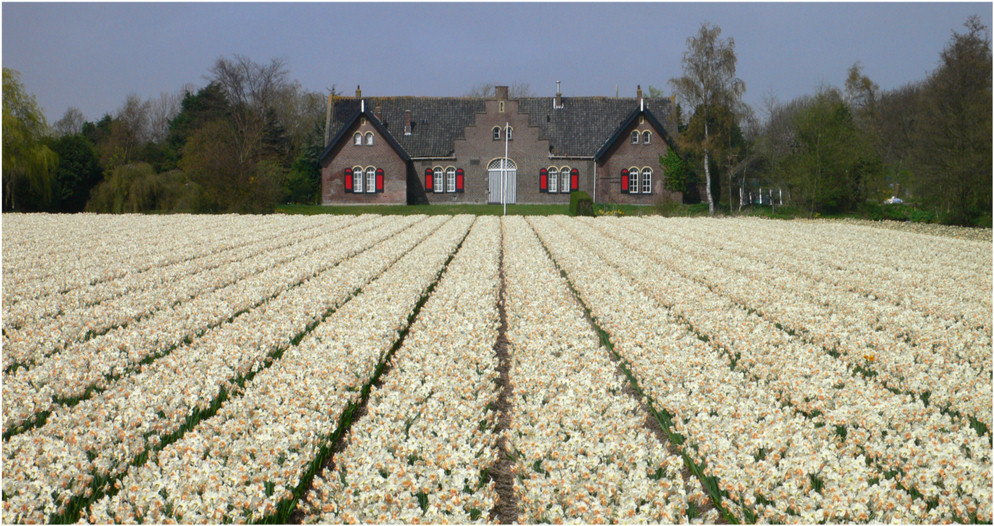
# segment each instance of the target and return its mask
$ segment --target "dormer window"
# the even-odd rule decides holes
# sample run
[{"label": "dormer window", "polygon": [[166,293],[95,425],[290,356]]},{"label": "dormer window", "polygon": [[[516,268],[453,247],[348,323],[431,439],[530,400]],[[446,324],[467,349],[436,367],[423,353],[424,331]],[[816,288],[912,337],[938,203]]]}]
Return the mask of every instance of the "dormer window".
[{"label": "dormer window", "polygon": [[370,146],[373,145],[373,133],[368,131],[365,135],[365,141],[366,145]]},{"label": "dormer window", "polygon": [[362,145],[362,134],[357,132],[358,133],[355,133],[353,137],[354,145]]},{"label": "dormer window", "polygon": [[638,130],[636,130],[632,132],[631,137],[631,143],[634,144],[638,144],[640,139],[640,134]]},{"label": "dormer window", "polygon": [[649,131],[644,131],[642,134],[642,143],[645,144],[650,144],[650,140],[651,132]]},{"label": "dormer window", "polygon": [[500,127],[495,126],[492,131],[493,133],[493,140],[498,141],[496,140],[500,140],[501,136],[501,131]]}]

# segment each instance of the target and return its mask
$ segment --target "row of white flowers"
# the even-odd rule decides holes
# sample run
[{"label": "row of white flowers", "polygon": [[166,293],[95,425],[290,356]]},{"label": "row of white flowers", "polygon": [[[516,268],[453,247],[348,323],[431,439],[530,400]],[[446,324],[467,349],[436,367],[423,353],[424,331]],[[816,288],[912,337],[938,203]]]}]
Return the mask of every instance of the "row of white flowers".
[{"label": "row of white flowers", "polygon": [[[319,249],[334,242],[332,234],[319,234],[314,237],[286,244],[278,240],[271,241],[268,248],[247,261],[235,261],[203,272],[174,279],[161,286],[136,291],[93,305],[78,305],[55,317],[42,316],[38,321],[19,328],[4,329],[4,370],[15,364],[30,367],[69,346],[78,345],[106,332],[147,318],[164,309],[240,281],[269,267]],[[29,308],[39,300],[26,300],[18,303],[13,309]],[[127,277],[105,283],[125,281]],[[65,295],[60,293],[46,298]],[[145,271],[138,276],[150,273]]]},{"label": "row of white flowers", "polygon": [[[207,223],[199,216],[81,215],[4,214],[4,284],[3,297],[5,306],[23,300],[71,290],[187,259],[206,253],[219,244],[233,246],[239,244],[237,232],[258,230],[258,219],[247,216],[219,216]],[[268,223],[275,228],[302,222],[298,219],[274,216]]]},{"label": "row of white flowers", "polygon": [[[420,245],[407,247],[406,253],[360,293],[317,327],[297,346],[291,348],[273,366],[260,373],[245,387],[244,394],[225,403],[214,417],[204,420],[178,441],[166,447],[141,468],[131,470],[120,482],[121,491],[112,497],[106,496],[91,505],[88,520],[99,523],[144,520],[155,522],[194,522],[254,521],[272,515],[282,502],[287,502],[322,446],[326,446],[344,410],[355,402],[407,322],[418,301],[470,227],[473,217],[461,216],[450,220]],[[438,220],[424,220],[424,225],[437,224]]]},{"label": "row of white flowers", "polygon": [[[681,474],[683,459],[669,453],[644,425],[649,415],[639,408],[638,402],[623,392],[623,380],[584,313],[526,221],[519,217],[506,218],[504,251],[509,351],[512,359],[511,378],[514,405],[512,424],[507,432],[508,448],[515,460],[516,490],[519,495],[520,520],[524,523],[556,522],[605,523],[675,523],[687,521],[687,494]],[[698,485],[697,498],[703,498]]]},{"label": "row of white flowers", "polygon": [[[890,309],[891,314],[882,317],[913,316],[909,322],[913,327],[926,326],[940,332],[947,328],[944,340],[950,337],[950,332],[972,336],[975,342],[991,339],[991,245],[950,239],[906,234],[900,235],[867,228],[834,228],[821,232],[801,224],[776,225],[761,222],[718,223],[713,230],[717,237],[710,243],[754,261],[785,268],[839,288],[857,293],[862,299],[879,305],[878,309]],[[687,225],[686,236],[703,235],[700,224]],[[929,334],[913,333],[908,335],[915,341]],[[770,248],[790,246],[790,251]],[[819,242],[799,241],[815,239]]]},{"label": "row of white flowers", "polygon": [[303,507],[305,523],[452,523],[461,524],[485,522],[496,498],[493,481],[481,479],[483,471],[497,461],[496,436],[492,431],[498,417],[490,405],[496,402],[497,357],[492,349],[498,333],[499,255],[499,218],[480,217],[415,321],[402,346],[395,353],[381,386],[371,392],[367,406],[368,412],[350,428],[347,447],[333,457],[334,468],[315,478]]},{"label": "row of white flowers", "polygon": [[917,398],[893,393],[853,371],[818,347],[803,343],[781,331],[768,321],[739,307],[726,297],[715,294],[702,285],[686,279],[667,269],[659,262],[667,259],[671,251],[654,244],[644,244],[644,235],[598,223],[621,243],[588,228],[577,231],[583,241],[626,273],[642,292],[668,307],[701,334],[737,358],[736,366],[757,378],[783,402],[808,414],[817,423],[843,427],[845,436],[840,445],[854,456],[863,454],[879,464],[880,477],[896,470],[898,482],[917,491],[938,505],[931,518],[956,516],[968,522],[973,512],[989,518],[991,514],[991,460],[989,442],[963,422],[956,422],[933,405],[926,406]]},{"label": "row of white flowers", "polygon": [[598,323],[609,333],[617,351],[626,361],[650,402],[674,416],[674,430],[685,437],[684,451],[711,476],[718,477],[719,488],[728,494],[721,504],[742,521],[754,513],[763,521],[793,522],[890,521],[911,522],[917,515],[910,495],[899,489],[892,479],[873,480],[877,474],[866,466],[865,460],[839,449],[833,429],[818,426],[790,409],[782,407],[769,390],[740,371],[731,370],[724,354],[692,333],[666,309],[643,294],[605,260],[578,245],[577,240],[546,217],[529,219],[558,263],[564,268]]},{"label": "row of white flowers", "polygon": [[[862,293],[890,301],[906,309],[916,309],[950,321],[963,320],[969,325],[985,328],[988,338],[991,332],[991,270],[992,258],[990,244],[849,226],[844,224],[791,222],[779,224],[753,220],[738,220],[728,223],[716,222],[713,229],[738,240],[743,248],[759,242],[764,246],[767,258],[789,247],[787,251],[792,257],[807,260],[826,270],[828,275],[841,277],[847,285]],[[702,223],[691,226],[690,232],[703,234]],[[754,232],[758,238],[753,243],[748,240]]]},{"label": "row of white flowers", "polygon": [[[182,286],[187,287],[186,281],[217,273],[215,268],[240,263],[267,252],[278,251],[339,227],[340,221],[324,224],[306,223],[274,224],[272,230],[260,229],[236,233],[235,239],[221,238],[203,247],[204,253],[191,258],[138,272],[131,272],[119,278],[102,281],[67,291],[21,301],[3,308],[3,327],[6,334],[28,330],[39,333],[58,328],[64,341],[74,339],[72,318],[95,318],[94,323],[84,328],[98,333],[103,327],[98,321],[115,310],[135,311],[135,315],[156,310],[163,301],[170,301],[166,305],[185,299],[183,295],[163,293],[156,289]],[[145,240],[149,244],[159,245],[160,241],[150,232]],[[101,263],[106,267],[115,267],[119,262],[106,260]],[[5,273],[19,271],[5,268]],[[68,319],[68,323],[61,322],[59,318]],[[171,299],[170,295],[177,295],[176,299]]]},{"label": "row of white flowers", "polygon": [[939,236],[971,241],[985,242],[989,245],[992,241],[992,230],[988,228],[981,228],[925,223],[918,223],[902,221],[885,220],[881,221],[850,218],[844,219],[815,219],[809,221],[820,222],[840,222],[850,225],[884,229],[906,233],[913,233],[934,236]]},{"label": "row of white flowers", "polygon": [[[104,389],[108,384],[107,377],[114,378],[131,371],[141,362],[195,339],[209,329],[228,320],[238,313],[253,308],[288,289],[337,264],[354,253],[388,237],[406,225],[395,221],[376,220],[329,232],[296,248],[265,254],[243,264],[243,269],[228,269],[239,281],[162,310],[148,317],[84,342],[70,345],[58,355],[43,359],[39,365],[29,369],[19,369],[3,378],[3,395],[5,408],[11,408],[3,414],[3,432],[21,424],[39,412],[51,410],[58,399],[76,400],[92,387]],[[350,238],[361,241],[362,245],[342,243]],[[203,287],[210,287],[210,281],[203,281]],[[161,294],[169,294],[170,290],[161,290]]]},{"label": "row of white flowers", "polygon": [[[921,396],[926,393],[932,403],[973,417],[991,428],[991,343],[970,345],[970,341],[956,341],[957,330],[929,324],[930,320],[919,317],[923,325],[915,325],[915,311],[880,310],[881,303],[846,291],[841,291],[795,272],[764,265],[758,260],[723,253],[721,258],[709,258],[707,250],[686,246],[678,250],[672,247],[687,244],[674,240],[663,228],[640,229],[641,236],[661,243],[659,261],[685,276],[691,277],[742,305],[760,312],[767,318],[840,355],[840,359],[853,368],[871,370],[877,383]],[[928,334],[916,341],[907,341],[900,333]],[[940,383],[933,382],[936,375],[947,380]]]},{"label": "row of white flowers", "polygon": [[[292,340],[372,280],[446,220],[412,217],[396,220],[414,227],[353,257],[226,324],[214,328],[191,345],[181,347],[142,370],[111,385],[108,390],[74,406],[57,408],[44,426],[12,437],[4,446],[4,505],[18,521],[44,522],[53,515],[63,513],[70,497],[91,495],[92,487],[124,473],[135,458],[158,447],[162,439],[194,422],[225,393],[240,390],[233,382],[265,367],[275,354],[291,346]],[[357,237],[341,242],[359,249],[366,243]],[[361,327],[361,316],[354,321]]]}]

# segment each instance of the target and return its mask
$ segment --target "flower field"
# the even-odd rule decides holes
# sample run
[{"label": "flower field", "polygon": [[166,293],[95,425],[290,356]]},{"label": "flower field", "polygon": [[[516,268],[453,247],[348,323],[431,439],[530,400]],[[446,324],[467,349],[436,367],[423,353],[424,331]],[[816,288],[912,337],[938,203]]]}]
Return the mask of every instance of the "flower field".
[{"label": "flower field", "polygon": [[722,219],[423,216],[61,216],[12,214],[3,216],[3,482],[3,522],[180,523],[262,522],[293,523],[754,523],[991,523],[992,519],[992,246],[988,236],[935,235],[856,223]]}]

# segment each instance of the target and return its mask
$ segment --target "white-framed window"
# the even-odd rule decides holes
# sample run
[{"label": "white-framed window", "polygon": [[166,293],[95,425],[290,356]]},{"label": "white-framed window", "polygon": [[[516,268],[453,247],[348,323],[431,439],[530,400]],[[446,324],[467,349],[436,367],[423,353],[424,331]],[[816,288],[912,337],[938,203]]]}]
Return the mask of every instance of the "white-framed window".
[{"label": "white-framed window", "polygon": [[508,141],[513,140],[513,128],[507,125],[506,130],[506,137]]},{"label": "white-framed window", "polygon": [[499,112],[503,113],[505,110],[505,106],[504,101],[500,101],[499,104]]},{"label": "white-framed window", "polygon": [[448,167],[446,170],[446,192],[454,193],[456,190],[456,169],[453,167]]},{"label": "white-framed window", "polygon": [[362,145],[362,134],[358,132],[356,132],[353,137],[354,146],[355,145]]},{"label": "white-framed window", "polygon": [[368,146],[373,145],[374,141],[373,136],[374,138],[374,134],[371,132],[367,132],[365,135],[365,144]]},{"label": "white-framed window", "polygon": [[629,170],[629,188],[628,186],[629,193],[635,194],[639,193],[639,169],[636,167],[631,167]]},{"label": "white-framed window", "polygon": [[363,173],[363,169],[360,165],[353,168],[353,193],[363,193],[363,187],[364,189],[363,180],[364,182]]},{"label": "white-framed window", "polygon": [[498,141],[496,140],[500,140],[501,136],[501,131],[500,127],[496,126],[492,129],[493,135],[493,140]]},{"label": "white-framed window", "polygon": [[548,168],[548,193],[558,193],[558,187],[559,173],[558,168],[554,167]]},{"label": "white-framed window", "polygon": [[440,167],[435,167],[433,170],[433,189],[434,193],[443,193],[445,190],[443,175],[443,169]]},{"label": "white-framed window", "polygon": [[375,178],[375,167],[366,167],[366,193],[375,193],[376,189]]},{"label": "white-framed window", "polygon": [[652,194],[652,170],[649,168],[643,168],[641,172],[641,192],[644,194]]},{"label": "white-framed window", "polygon": [[571,185],[570,184],[570,167],[566,166],[560,167],[560,175],[561,181],[560,188],[560,192],[566,193],[570,192]]},{"label": "white-framed window", "polygon": [[634,130],[631,135],[631,143],[634,144],[639,144],[640,134],[638,130]]},{"label": "white-framed window", "polygon": [[645,144],[650,144],[651,132],[649,131],[644,131],[642,134],[642,143]]}]

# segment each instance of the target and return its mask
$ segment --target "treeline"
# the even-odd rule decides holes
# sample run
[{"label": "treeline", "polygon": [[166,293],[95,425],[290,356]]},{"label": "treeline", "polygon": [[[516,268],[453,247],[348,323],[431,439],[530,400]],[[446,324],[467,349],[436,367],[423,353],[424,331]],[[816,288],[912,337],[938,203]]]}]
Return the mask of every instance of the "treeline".
[{"label": "treeline", "polygon": [[303,90],[298,82],[290,81],[286,64],[277,58],[263,65],[239,55],[218,59],[211,68],[208,85],[198,90],[188,88],[145,101],[130,95],[119,109],[95,122],[86,122],[79,110],[71,107],[61,119],[48,128],[34,98],[28,95],[14,70],[3,69],[4,211],[93,212],[116,213],[140,212],[271,213],[279,203],[314,203],[319,192],[318,156],[323,146],[324,95]]},{"label": "treeline", "polygon": [[[693,196],[697,186],[706,187],[705,173],[710,171],[711,195],[719,207],[733,214],[752,203],[783,203],[806,215],[855,213],[867,217],[935,221],[951,224],[991,226],[992,205],[992,63],[990,35],[976,16],[966,21],[964,32],[955,32],[941,54],[938,67],[923,80],[884,92],[854,63],[842,88],[823,86],[816,93],[787,102],[766,101],[767,119],[761,124],[752,111],[735,98],[734,41],[717,42],[706,27],[692,43],[709,42],[711,48],[733,53],[707,71],[722,71],[718,66],[732,64],[726,83],[715,87],[711,107],[695,103],[693,115],[681,125],[680,144],[683,163],[661,158],[666,171]],[[685,58],[685,77],[671,81],[676,92],[702,93],[703,81],[687,85],[685,80],[702,66]],[[903,201],[905,205],[882,205],[893,196]],[[699,198],[706,200],[705,189]]]}]

